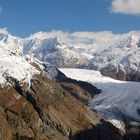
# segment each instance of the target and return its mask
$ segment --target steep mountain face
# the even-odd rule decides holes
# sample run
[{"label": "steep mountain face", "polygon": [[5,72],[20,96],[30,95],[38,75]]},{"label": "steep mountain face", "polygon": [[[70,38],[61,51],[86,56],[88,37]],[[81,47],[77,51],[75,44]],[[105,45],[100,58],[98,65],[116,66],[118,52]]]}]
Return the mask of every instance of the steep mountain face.
[{"label": "steep mountain face", "polygon": [[121,38],[121,40],[117,41],[114,45],[105,50],[99,54],[97,53],[92,60],[92,64],[91,65],[94,69],[99,70],[100,70],[103,75],[112,77],[113,78],[121,80],[138,81],[140,81],[140,63],[139,59],[140,55],[140,33],[138,32],[134,32],[130,33]]},{"label": "steep mountain face", "polygon": [[[60,84],[43,76],[37,75],[32,79],[32,84],[31,89],[27,91],[22,87],[18,87],[18,89],[13,87],[5,88],[0,89],[0,109],[1,113],[0,116],[1,120],[0,129],[1,137],[5,140],[16,140],[20,139],[27,140],[63,140],[72,139],[80,140],[82,135],[85,134],[85,140],[88,140],[93,137],[98,140],[110,140],[114,139],[115,140],[122,139],[120,132],[114,127],[110,124],[102,120],[98,115],[94,113],[88,108],[79,100],[72,96],[71,93],[63,89]],[[100,138],[97,137],[100,135]]]},{"label": "steep mountain face", "polygon": [[0,43],[3,44],[7,45],[11,50],[12,51],[14,52],[15,50],[15,53],[22,53],[23,47],[23,42],[22,41],[24,40],[18,37],[12,36],[12,35],[8,33],[8,31],[0,29]]},{"label": "steep mountain face", "polygon": [[75,46],[69,46],[65,44],[60,42],[57,37],[53,38],[47,38],[47,37],[42,39],[42,38],[34,36],[33,36],[29,38],[24,40],[24,44],[23,49],[24,47],[24,53],[33,55],[34,56],[40,60],[46,62],[50,63],[50,64],[55,66],[58,67],[84,67],[84,65],[86,65],[92,57],[90,54],[86,53],[84,49],[80,48],[76,48]]},{"label": "steep mountain face", "polygon": [[[36,74],[39,74],[39,71],[36,70],[34,66],[31,65],[31,61],[33,61],[27,57],[23,55],[22,50],[22,48],[13,46],[14,45],[8,41],[9,39],[5,39],[7,40],[6,42],[3,38],[1,42],[0,40],[0,80],[1,86],[5,86],[13,83],[12,78],[19,81],[24,83],[25,81],[29,85],[31,77]],[[6,44],[10,44],[11,44],[10,46]],[[7,43],[7,41],[9,42],[10,43]],[[9,81],[9,82],[6,81],[10,80]],[[16,43],[16,40],[15,41]]]},{"label": "steep mountain face", "polygon": [[[83,135],[87,136],[85,139],[89,140],[93,137],[98,140],[121,140],[122,136],[119,130],[104,120],[85,105],[85,100],[86,102],[100,91],[93,86],[89,85],[91,89],[89,91],[85,88],[77,81],[69,81],[63,74],[64,82],[59,75],[59,71],[49,71],[51,68],[40,62],[34,58],[28,56],[24,56],[21,49],[16,46],[10,46],[5,40],[1,40],[0,43],[0,138],[3,140],[69,140],[67,139],[76,140],[80,140]],[[52,75],[58,73],[57,81],[49,79],[48,77],[52,77]]]}]

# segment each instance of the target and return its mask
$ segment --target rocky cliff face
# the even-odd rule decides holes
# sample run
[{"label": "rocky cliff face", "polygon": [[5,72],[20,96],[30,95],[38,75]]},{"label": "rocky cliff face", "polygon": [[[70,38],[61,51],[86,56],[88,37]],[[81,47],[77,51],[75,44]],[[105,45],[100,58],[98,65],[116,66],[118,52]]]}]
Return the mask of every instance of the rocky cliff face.
[{"label": "rocky cliff face", "polygon": [[[121,139],[121,135],[118,129],[107,123],[100,118],[97,114],[93,112],[78,98],[68,90],[62,86],[68,87],[63,83],[60,84],[54,80],[51,80],[44,75],[35,75],[31,82],[31,86],[30,90],[26,90],[26,86],[17,86],[18,82],[14,85],[3,88],[0,88],[0,137],[4,140],[57,140],[78,139],[76,140],[82,139],[83,134],[85,138],[84,140],[88,140],[94,138],[98,140],[103,140],[106,135],[108,139],[113,140],[111,139],[117,140]],[[89,92],[73,83],[70,83],[74,85],[69,85],[69,88],[73,89],[74,93],[78,95],[76,88],[80,93],[84,100],[88,97]]]},{"label": "rocky cliff face", "polygon": [[127,75],[124,69],[120,66],[116,67],[115,65],[108,65],[106,66],[102,68],[101,67],[101,71],[100,69],[102,75],[110,77],[114,79],[123,80],[121,81],[126,81],[127,79]]}]

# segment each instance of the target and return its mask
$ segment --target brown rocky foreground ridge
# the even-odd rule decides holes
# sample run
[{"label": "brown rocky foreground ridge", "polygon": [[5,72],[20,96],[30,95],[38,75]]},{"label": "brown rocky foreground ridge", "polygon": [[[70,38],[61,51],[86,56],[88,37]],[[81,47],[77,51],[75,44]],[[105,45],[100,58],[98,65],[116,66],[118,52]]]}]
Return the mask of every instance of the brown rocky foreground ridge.
[{"label": "brown rocky foreground ridge", "polygon": [[99,94],[101,91],[95,87],[82,82],[73,80],[66,77],[60,72],[55,80],[50,79],[45,75],[35,75],[32,80],[30,90],[27,90],[27,86],[20,86],[19,82],[15,79],[10,78],[14,84],[11,86],[0,88],[0,140],[124,140],[122,139],[129,140],[130,137],[126,137],[122,136],[120,131],[111,124],[107,122],[87,107],[86,104],[89,99],[94,97],[95,94]]}]

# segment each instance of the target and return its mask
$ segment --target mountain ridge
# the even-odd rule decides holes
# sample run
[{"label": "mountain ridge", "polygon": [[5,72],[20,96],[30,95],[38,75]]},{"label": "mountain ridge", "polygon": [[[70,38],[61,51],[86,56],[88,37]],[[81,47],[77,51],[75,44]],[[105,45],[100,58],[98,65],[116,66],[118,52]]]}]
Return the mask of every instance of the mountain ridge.
[{"label": "mountain ridge", "polygon": [[[68,67],[80,67],[85,68],[89,67],[89,62],[84,60],[91,57],[85,55],[83,48],[76,48],[72,46],[67,46],[66,44],[62,43],[56,38],[47,39],[35,39],[31,40],[27,38],[24,39],[13,37],[6,32],[3,32],[0,36],[0,99],[0,133],[4,140],[22,139],[31,140],[45,140],[49,139],[58,140],[65,140],[69,139],[74,140],[79,140],[81,136],[88,140],[92,138],[99,140],[123,140],[125,135],[127,136],[127,133],[122,133],[120,127],[117,128],[104,120],[87,106],[88,101],[94,102],[94,97],[96,100],[97,94],[102,97],[102,90],[109,88],[106,84],[99,89],[87,81],[80,81],[71,79],[67,77],[56,68],[62,62],[61,67],[68,65]],[[37,51],[44,53],[48,56],[48,52],[55,64],[57,59],[58,65],[51,65],[50,61],[47,57],[46,62],[40,61],[32,56],[32,52],[28,54],[23,54],[24,46],[26,43],[32,45],[27,47],[28,49],[32,49],[33,45],[37,46]],[[134,124],[132,128],[136,128],[136,138],[139,134],[139,124]],[[94,79],[97,83],[100,78],[103,78],[98,84],[102,83],[105,79],[99,74],[97,78]],[[125,113],[131,116],[129,111],[126,108]],[[99,97],[99,103],[97,102],[97,107],[101,105]],[[120,126],[121,123],[115,121],[114,123],[118,124]],[[87,77],[91,73],[85,73]],[[79,71],[74,78],[80,74]],[[38,46],[39,42],[41,44],[39,49]],[[93,78],[91,74],[88,78]],[[47,42],[50,47],[46,46]],[[57,53],[59,57],[55,57]],[[94,107],[90,106],[93,110],[94,110]],[[71,62],[71,57],[74,58]],[[122,81],[118,82],[122,84]]]}]

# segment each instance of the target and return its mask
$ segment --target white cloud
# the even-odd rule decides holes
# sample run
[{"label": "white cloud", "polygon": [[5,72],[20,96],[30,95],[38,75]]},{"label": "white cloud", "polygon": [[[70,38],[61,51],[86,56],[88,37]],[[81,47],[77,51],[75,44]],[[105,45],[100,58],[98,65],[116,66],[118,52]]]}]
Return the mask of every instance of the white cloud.
[{"label": "white cloud", "polygon": [[113,0],[112,2],[111,11],[115,13],[129,14],[136,15],[140,14],[140,0]]},{"label": "white cloud", "polygon": [[107,47],[115,42],[120,36],[118,33],[118,35],[114,34],[113,33],[109,31],[95,32],[74,32],[72,33],[66,32],[55,30],[54,31],[46,32],[39,32],[32,35],[29,37],[34,37],[43,39],[48,38],[58,37],[60,40],[62,42],[72,46],[72,45],[82,48],[80,47],[85,47],[90,49],[92,48],[94,49],[90,51],[94,52],[96,49],[100,49],[98,50],[101,51],[105,49]]}]

